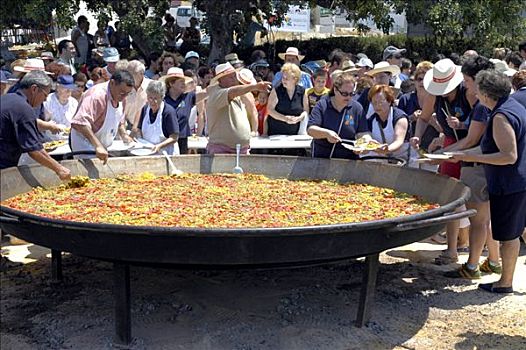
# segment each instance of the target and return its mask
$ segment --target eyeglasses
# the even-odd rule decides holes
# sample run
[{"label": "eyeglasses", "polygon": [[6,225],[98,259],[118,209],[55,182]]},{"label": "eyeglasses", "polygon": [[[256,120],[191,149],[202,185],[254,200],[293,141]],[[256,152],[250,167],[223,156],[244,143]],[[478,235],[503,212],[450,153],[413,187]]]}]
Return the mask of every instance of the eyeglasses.
[{"label": "eyeglasses", "polygon": [[355,92],[343,92],[339,89],[336,87],[335,86],[335,90],[337,90],[341,96],[342,95],[344,97],[348,97],[356,95],[355,94]]}]

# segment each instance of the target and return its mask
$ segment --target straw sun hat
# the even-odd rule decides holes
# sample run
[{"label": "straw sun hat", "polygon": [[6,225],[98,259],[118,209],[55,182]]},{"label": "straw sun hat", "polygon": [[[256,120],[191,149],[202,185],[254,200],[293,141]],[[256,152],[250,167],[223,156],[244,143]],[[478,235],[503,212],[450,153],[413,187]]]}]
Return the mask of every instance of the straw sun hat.
[{"label": "straw sun hat", "polygon": [[383,72],[393,74],[391,75],[396,75],[400,73],[400,69],[399,67],[395,65],[391,65],[387,62],[385,61],[381,61],[374,65],[374,68],[366,73],[366,74],[370,76],[374,76],[376,74],[381,73]]},{"label": "straw sun hat", "polygon": [[279,53],[278,56],[280,59],[285,60],[285,56],[289,55],[290,56],[295,56],[301,61],[303,60],[305,56],[299,54],[299,50],[295,47],[288,47],[285,53]]},{"label": "straw sun hat", "polygon": [[423,82],[425,90],[431,94],[437,96],[445,95],[454,90],[463,80],[463,76],[461,72],[461,67],[454,64],[454,62],[446,58],[435,63],[432,69],[426,72]]},{"label": "straw sun hat", "polygon": [[183,71],[181,68],[175,67],[171,67],[167,72],[167,74],[158,79],[166,84],[169,84],[172,80],[179,79],[183,79],[185,83],[188,83],[194,80],[190,77],[185,76]]},{"label": "straw sun hat", "polygon": [[24,66],[15,66],[14,65],[13,70],[17,72],[29,73],[29,72],[37,70],[42,71],[49,75],[52,75],[52,73],[47,71],[45,71],[45,67],[44,62],[42,59],[38,58],[30,58],[26,60],[25,61],[23,65]]}]

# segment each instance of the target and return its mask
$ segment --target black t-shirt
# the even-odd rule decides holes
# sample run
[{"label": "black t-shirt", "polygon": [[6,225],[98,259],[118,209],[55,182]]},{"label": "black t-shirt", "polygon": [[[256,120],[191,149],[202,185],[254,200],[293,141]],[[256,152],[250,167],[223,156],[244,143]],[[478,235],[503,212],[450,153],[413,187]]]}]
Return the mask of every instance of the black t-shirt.
[{"label": "black t-shirt", "polygon": [[19,91],[15,93],[10,93],[0,97],[0,169],[16,166],[22,153],[40,150],[43,148],[36,123],[37,117],[34,110],[30,105],[23,93]]}]

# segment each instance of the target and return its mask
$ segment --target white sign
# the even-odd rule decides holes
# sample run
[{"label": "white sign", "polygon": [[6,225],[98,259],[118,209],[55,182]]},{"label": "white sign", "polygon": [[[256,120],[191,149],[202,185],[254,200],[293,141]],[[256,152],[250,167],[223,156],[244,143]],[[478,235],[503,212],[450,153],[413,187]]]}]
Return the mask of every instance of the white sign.
[{"label": "white sign", "polygon": [[310,8],[301,8],[298,6],[289,6],[288,12],[284,16],[282,20],[282,25],[276,29],[277,31],[290,32],[310,32]]}]

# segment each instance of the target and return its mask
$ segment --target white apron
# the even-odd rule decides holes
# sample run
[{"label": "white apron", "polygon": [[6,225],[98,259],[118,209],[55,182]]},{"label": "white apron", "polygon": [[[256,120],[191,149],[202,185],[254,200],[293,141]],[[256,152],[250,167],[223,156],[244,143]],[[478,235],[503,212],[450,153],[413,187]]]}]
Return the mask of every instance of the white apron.
[{"label": "white apron", "polygon": [[[380,122],[375,118],[372,123],[371,135],[373,139],[381,143],[391,144],[395,139],[395,135],[393,123],[393,110],[391,107],[390,109],[387,121],[387,126],[383,130],[383,135],[385,138],[385,142],[382,136],[381,128]],[[403,159],[407,161],[408,166],[414,167],[418,167],[417,163],[414,161],[418,156],[415,150],[411,146],[409,142],[404,142],[402,146],[396,151],[392,153],[392,157]],[[363,156],[379,155],[373,152],[369,152]]]},{"label": "white apron", "polygon": [[[108,101],[107,109],[103,125],[95,134],[97,138],[106,149],[112,144],[117,134],[119,125],[124,116],[122,103],[118,103],[118,107],[113,107],[110,101]],[[72,128],[71,131],[71,148],[73,152],[80,151],[94,151],[95,147],[79,132]],[[82,155],[77,158],[91,158],[94,156],[88,155]]]},{"label": "white apron", "polygon": [[[149,117],[150,109],[150,105],[147,106],[141,127],[142,134],[144,139],[150,142],[155,145],[163,142],[166,138],[163,133],[162,128],[162,112],[163,112],[165,103],[162,102],[157,113],[154,123],[151,123]],[[169,155],[180,155],[179,148],[177,142],[173,144],[163,148]]]}]

